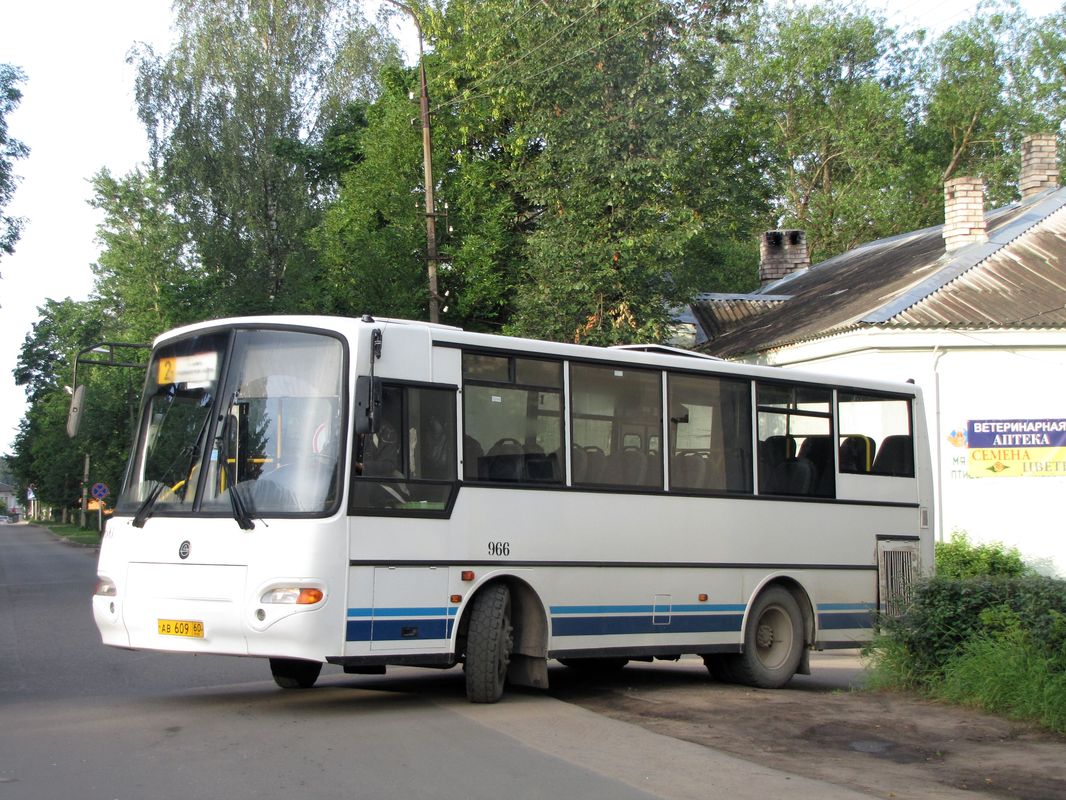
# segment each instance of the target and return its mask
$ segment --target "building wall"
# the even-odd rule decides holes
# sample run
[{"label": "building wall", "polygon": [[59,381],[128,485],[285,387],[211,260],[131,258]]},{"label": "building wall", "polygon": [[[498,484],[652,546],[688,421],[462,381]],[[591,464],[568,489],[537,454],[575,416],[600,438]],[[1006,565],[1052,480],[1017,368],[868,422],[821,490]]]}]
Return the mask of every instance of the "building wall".
[{"label": "building wall", "polygon": [[[1066,514],[1062,513],[1062,498],[1066,497],[1066,445],[1066,434],[1047,433],[1057,420],[1066,428],[1066,332],[974,332],[940,331],[914,332],[894,330],[856,332],[774,351],[758,362],[832,373],[904,381],[912,378],[923,390],[936,482],[936,519],[938,540],[946,538],[954,531],[965,531],[974,542],[999,541],[1019,548],[1025,558],[1044,571],[1066,576]],[[1010,432],[1003,421],[1024,421]]]}]

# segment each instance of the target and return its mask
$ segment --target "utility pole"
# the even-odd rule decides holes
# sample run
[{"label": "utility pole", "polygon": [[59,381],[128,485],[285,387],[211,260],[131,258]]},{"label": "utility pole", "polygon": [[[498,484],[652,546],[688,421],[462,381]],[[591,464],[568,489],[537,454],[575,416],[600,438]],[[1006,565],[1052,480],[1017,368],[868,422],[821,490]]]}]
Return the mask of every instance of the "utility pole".
[{"label": "utility pole", "polygon": [[84,457],[84,465],[82,482],[81,501],[81,506],[79,516],[79,527],[83,529],[86,525],[86,516],[88,504],[88,485],[90,465],[90,456],[87,452]]},{"label": "utility pole", "polygon": [[424,59],[422,29],[416,14],[410,6],[398,0],[386,0],[391,4],[407,12],[414,21],[418,34],[419,49],[420,105],[423,146],[423,156],[425,195],[425,211],[427,246],[427,269],[429,289],[429,315],[431,323],[439,323],[439,300],[437,275],[438,261],[436,234],[436,218],[433,181],[429,100]]}]

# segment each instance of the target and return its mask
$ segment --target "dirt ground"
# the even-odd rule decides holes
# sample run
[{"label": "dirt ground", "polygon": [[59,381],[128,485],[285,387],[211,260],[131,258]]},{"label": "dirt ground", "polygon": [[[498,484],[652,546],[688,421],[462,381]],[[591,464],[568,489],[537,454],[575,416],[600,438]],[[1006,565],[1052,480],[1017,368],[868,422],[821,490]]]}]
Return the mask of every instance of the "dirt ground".
[{"label": "dirt ground", "polygon": [[649,664],[635,662],[611,677],[591,679],[562,668],[551,670],[552,694],[567,701],[668,736],[711,747],[791,773],[823,780],[882,797],[921,800],[932,798],[1017,798],[1027,800],[1066,800],[1066,739],[1035,727],[971,710],[937,704],[904,694],[852,690],[863,682],[858,656],[838,653],[812,656],[812,676],[797,676],[784,690],[761,690],[713,682],[699,660]]}]

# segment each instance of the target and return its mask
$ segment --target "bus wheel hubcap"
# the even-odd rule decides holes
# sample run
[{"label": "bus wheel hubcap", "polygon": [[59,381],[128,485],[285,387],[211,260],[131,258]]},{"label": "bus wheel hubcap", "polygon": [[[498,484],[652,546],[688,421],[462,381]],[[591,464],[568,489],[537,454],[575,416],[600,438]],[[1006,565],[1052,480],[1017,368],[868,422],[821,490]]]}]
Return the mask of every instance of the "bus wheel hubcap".
[{"label": "bus wheel hubcap", "polygon": [[774,643],[774,632],[772,627],[768,624],[764,624],[759,626],[757,633],[756,641],[759,648],[770,648]]}]

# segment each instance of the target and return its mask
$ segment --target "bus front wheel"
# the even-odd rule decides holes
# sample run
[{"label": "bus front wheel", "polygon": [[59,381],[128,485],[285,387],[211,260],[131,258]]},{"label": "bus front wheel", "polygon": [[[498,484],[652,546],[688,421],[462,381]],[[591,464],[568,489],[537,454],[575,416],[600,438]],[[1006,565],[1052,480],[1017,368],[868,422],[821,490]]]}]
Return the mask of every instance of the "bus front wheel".
[{"label": "bus front wheel", "polygon": [[791,593],[782,587],[776,586],[768,589],[759,595],[752,606],[744,639],[744,652],[729,658],[725,666],[728,674],[737,682],[761,688],[781,688],[792,678],[799,666],[804,645],[803,618],[797,602]]},{"label": "bus front wheel", "polygon": [[298,659],[272,658],[269,661],[273,678],[278,686],[285,689],[307,689],[313,687],[321,671],[322,663]]},{"label": "bus front wheel", "polygon": [[466,693],[469,700],[476,703],[495,703],[502,695],[513,646],[513,630],[511,622],[511,600],[509,588],[501,583],[485,588],[474,598],[471,608],[467,637],[465,668]]}]

